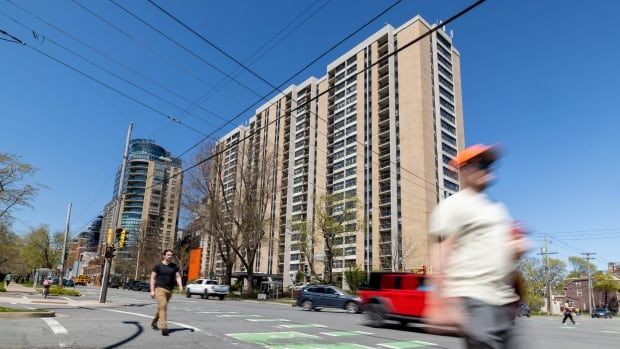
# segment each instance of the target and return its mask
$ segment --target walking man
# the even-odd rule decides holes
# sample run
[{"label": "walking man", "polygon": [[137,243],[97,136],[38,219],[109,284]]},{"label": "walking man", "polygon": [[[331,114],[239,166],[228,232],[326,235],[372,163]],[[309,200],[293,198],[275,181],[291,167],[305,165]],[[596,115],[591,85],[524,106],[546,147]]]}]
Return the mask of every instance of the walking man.
[{"label": "walking man", "polygon": [[7,289],[12,279],[12,276],[10,272],[7,274],[6,275],[4,279]]},{"label": "walking man", "polygon": [[[499,155],[494,146],[474,145],[459,152],[451,163],[459,172],[461,190],[440,203],[431,215],[429,233],[436,239],[431,251],[434,267],[440,272],[433,277],[439,299],[428,303],[427,315],[430,324],[439,325],[443,323],[456,327],[464,338],[467,348],[495,349],[519,347],[514,328],[514,316],[519,297],[515,289],[515,261],[527,250],[522,230],[516,228],[505,207],[500,203],[491,201],[484,193],[494,180],[492,168]],[[442,307],[443,311],[435,310]]]},{"label": "walking man", "polygon": [[572,316],[573,309],[569,304],[567,301],[564,306],[564,317],[561,324],[566,325],[565,321],[569,318],[574,326],[576,324]]},{"label": "walking man", "polygon": [[180,275],[178,266],[172,262],[174,255],[173,250],[167,249],[163,251],[163,260],[153,268],[150,279],[150,291],[151,297],[157,300],[158,304],[158,310],[150,326],[155,330],[161,329],[162,336],[168,336],[169,332],[167,326],[167,306],[172,294],[176,282],[180,290],[183,290],[182,280]]}]

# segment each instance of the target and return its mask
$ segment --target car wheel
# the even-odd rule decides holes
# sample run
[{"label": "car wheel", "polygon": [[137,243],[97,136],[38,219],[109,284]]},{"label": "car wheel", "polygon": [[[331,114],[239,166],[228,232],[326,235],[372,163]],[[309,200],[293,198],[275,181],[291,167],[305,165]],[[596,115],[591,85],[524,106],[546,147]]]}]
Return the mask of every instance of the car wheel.
[{"label": "car wheel", "polygon": [[359,305],[357,303],[353,302],[349,302],[345,305],[345,309],[348,313],[353,314],[358,313],[359,309]]},{"label": "car wheel", "polygon": [[401,320],[400,323],[401,326],[403,327],[407,327],[409,322],[405,320]]},{"label": "car wheel", "polygon": [[186,296],[187,298],[191,298],[191,293],[188,291],[186,291]]},{"label": "car wheel", "polygon": [[208,292],[207,294],[206,292],[202,294],[201,297],[203,299],[208,299],[209,297]]},{"label": "car wheel", "polygon": [[313,308],[313,302],[309,300],[304,300],[301,305],[303,310],[307,311],[311,311]]},{"label": "car wheel", "polygon": [[219,300],[223,300],[226,298],[224,297],[226,296],[222,295],[217,296],[219,297]]},{"label": "car wheel", "polygon": [[369,304],[367,312],[369,321],[371,326],[376,327],[380,327],[383,325],[384,321],[384,312],[383,307],[379,304]]}]

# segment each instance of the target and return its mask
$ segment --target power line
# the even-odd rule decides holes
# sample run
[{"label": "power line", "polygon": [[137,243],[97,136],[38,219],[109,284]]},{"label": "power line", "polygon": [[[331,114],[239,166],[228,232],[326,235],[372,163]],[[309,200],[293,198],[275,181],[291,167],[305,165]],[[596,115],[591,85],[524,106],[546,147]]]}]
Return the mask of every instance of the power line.
[{"label": "power line", "polygon": [[144,20],[114,0],[110,0],[112,3],[133,17],[173,43],[188,53],[208,66],[213,69],[229,78],[250,92],[258,96],[261,96],[258,92],[253,89],[230,75],[190,49],[183,45],[173,38],[163,32],[159,29]]},{"label": "power line", "polygon": [[102,81],[55,57],[35,47],[30,45],[19,39],[18,39],[20,44],[31,49],[40,54],[58,63],[90,80],[95,82],[100,85],[107,88],[128,99],[148,109],[161,116],[166,118],[195,132],[202,134],[204,134],[203,132],[189,125],[188,125],[172,116],[168,115],[153,107],[135,98],[112,86]]},{"label": "power line", "polygon": [[[441,26],[435,26],[428,31],[415,38],[407,44],[401,47],[377,61],[369,65],[356,74],[356,76],[370,69],[379,63],[405,49],[409,47],[414,43],[418,42],[441,28]],[[179,172],[170,178],[180,175],[220,155],[226,151],[238,145],[243,141],[255,136],[256,134],[252,133],[230,144],[219,151],[189,167]],[[442,23],[446,25],[462,16],[484,2],[486,0],[478,0],[478,1],[455,14]],[[261,127],[256,129],[256,133],[261,130],[269,126],[287,114],[285,113]],[[335,87],[327,89],[310,100],[310,101],[315,100]],[[202,143],[206,138],[191,147],[180,155],[181,156]],[[424,180],[423,178],[411,172],[408,173]],[[246,111],[244,110],[232,119],[233,120]],[[297,110],[301,105],[291,110],[291,113]],[[247,110],[253,106],[251,106],[245,109]]]},{"label": "power line", "polygon": [[[164,55],[160,52],[155,51],[154,49],[138,40],[130,34],[110,22],[92,10],[76,1],[77,0],[71,0],[77,5],[93,16],[124,35],[144,48],[155,54],[154,55],[163,59]],[[181,95],[180,95],[173,90],[154,81],[138,72],[134,72],[157,86],[182,99],[187,102],[192,103],[192,101]],[[210,110],[201,106],[196,106],[200,109],[224,121],[227,119]],[[213,89],[214,87],[199,77],[189,75],[199,81],[204,83],[207,86]],[[114,60],[114,61],[127,69],[132,69],[125,65]],[[174,62],[170,60],[165,60],[169,63]],[[188,113],[185,109],[184,113]]]},{"label": "power line", "polygon": [[[248,64],[249,67],[273,49],[280,43],[291,35],[304,24],[329,4],[332,0],[327,0],[323,5],[314,11],[305,19],[294,28],[264,51],[260,55],[255,56],[273,40],[274,40],[298,19],[304,15],[316,2],[312,3],[301,11],[299,15],[294,18],[273,36],[268,39],[265,43],[251,54],[244,63]],[[226,78],[224,78],[218,82],[215,87],[210,89],[187,109],[190,110],[201,105],[207,101],[218,92],[218,90],[226,86],[230,80]],[[233,72],[230,73],[235,75],[233,76],[238,76],[241,72],[241,67],[237,66]]]},{"label": "power line", "polygon": [[[8,2],[36,19],[91,50],[96,53],[117,64],[146,80],[184,100],[189,100],[170,89],[160,84],[148,77],[132,68],[117,60],[93,46],[83,41],[59,27],[28,10],[14,3],[10,0]],[[55,45],[73,54],[113,76],[135,87],[157,99],[182,111],[183,109],[145,89],[130,81],[86,58],[73,50],[66,47],[44,35],[50,41]],[[37,33],[37,31],[3,12],[1,10],[0,13],[14,22],[37,35],[42,33]],[[210,126],[215,126],[205,119],[194,114],[189,114]],[[201,108],[207,112],[218,117],[223,120],[220,116],[209,110]]]}]

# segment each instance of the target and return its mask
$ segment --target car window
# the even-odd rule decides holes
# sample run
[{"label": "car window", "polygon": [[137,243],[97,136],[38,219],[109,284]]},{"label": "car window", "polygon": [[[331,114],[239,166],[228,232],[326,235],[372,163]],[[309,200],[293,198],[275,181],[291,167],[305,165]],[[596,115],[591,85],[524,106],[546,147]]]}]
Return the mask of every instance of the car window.
[{"label": "car window", "polygon": [[325,288],[325,294],[339,294],[339,292],[332,288],[328,287],[329,288]]},{"label": "car window", "polygon": [[306,290],[307,292],[318,293],[324,293],[324,289],[321,287],[311,287]]},{"label": "car window", "polygon": [[217,282],[212,280],[210,280],[206,281],[206,284],[209,285],[215,285],[219,284]]}]

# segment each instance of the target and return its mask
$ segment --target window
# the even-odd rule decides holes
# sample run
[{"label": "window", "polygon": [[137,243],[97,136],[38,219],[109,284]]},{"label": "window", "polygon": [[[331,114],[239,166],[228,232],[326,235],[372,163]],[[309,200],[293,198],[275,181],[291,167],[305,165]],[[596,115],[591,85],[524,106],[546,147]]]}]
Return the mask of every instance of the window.
[{"label": "window", "polygon": [[582,297],[582,291],[581,290],[577,290],[576,292],[576,296],[580,297],[581,295]]},{"label": "window", "polygon": [[348,135],[352,133],[356,132],[356,128],[357,126],[355,125],[353,125],[346,128],[346,134]]},{"label": "window", "polygon": [[438,70],[443,74],[450,79],[453,79],[453,77],[452,73],[443,67],[444,66],[438,65]]},{"label": "window", "polygon": [[356,178],[354,178],[346,180],[346,187],[351,187],[356,185]]},{"label": "window", "polygon": [[346,140],[346,145],[351,144],[356,142],[356,137],[354,134],[353,136],[349,136]]},{"label": "window", "polygon": [[356,169],[357,168],[353,167],[346,170],[346,177],[351,176],[356,174]]},{"label": "window", "polygon": [[347,166],[348,165],[355,164],[356,162],[356,157],[350,157],[352,158],[347,158],[345,162]]},{"label": "window", "polygon": [[453,84],[442,76],[440,75],[438,76],[440,83],[441,83],[448,87],[448,88],[453,89]]},{"label": "window", "polygon": [[323,293],[328,294],[339,294],[336,290],[330,287],[328,287],[324,289],[326,291]]},{"label": "window", "polygon": [[334,160],[336,160],[344,157],[345,153],[344,155],[344,150],[340,150],[342,151],[339,151],[335,153],[334,154]]},{"label": "window", "polygon": [[576,287],[580,288],[581,286],[581,282],[576,282],[575,285]]},{"label": "window", "polygon": [[451,178],[455,180],[458,180],[458,176],[457,172],[456,172],[445,167],[443,169],[443,174],[446,176]]},{"label": "window", "polygon": [[452,93],[443,87],[441,86],[439,86],[440,93],[445,97],[449,99],[452,103],[454,101],[454,97]]},{"label": "window", "polygon": [[355,122],[357,118],[357,116],[356,115],[353,115],[349,116],[346,120],[347,124],[351,124]]},{"label": "window", "polygon": [[441,121],[441,126],[445,129],[454,134],[456,134],[456,130],[453,126],[442,120]]},{"label": "window", "polygon": [[346,256],[355,255],[356,251],[356,248],[354,247],[347,247],[344,249],[344,253]]},{"label": "window", "polygon": [[443,131],[441,132],[442,140],[443,140],[455,146],[456,146],[456,139],[445,132]]},{"label": "window", "polygon": [[453,191],[457,191],[459,190],[459,186],[456,184],[448,180],[444,179],[444,187],[448,189]]},{"label": "window", "polygon": [[456,149],[453,148],[449,146],[444,143],[442,143],[442,150],[446,152],[451,155],[455,156],[457,152]]},{"label": "window", "polygon": [[445,109],[441,108],[440,107],[440,112],[441,116],[445,118],[450,121],[450,122],[455,123],[455,117],[447,111]]},{"label": "window", "polygon": [[444,107],[449,110],[449,111],[454,112],[454,106],[449,102],[442,97],[440,97],[440,105]]}]

